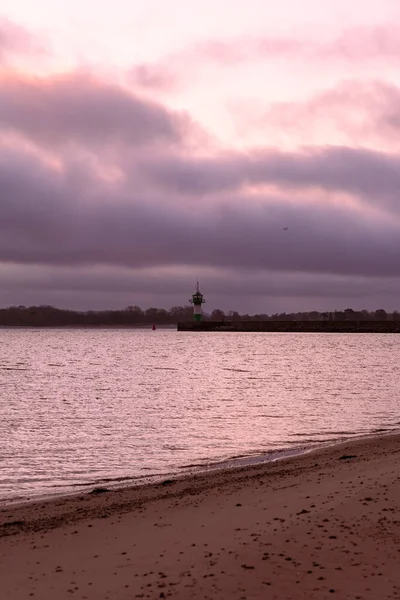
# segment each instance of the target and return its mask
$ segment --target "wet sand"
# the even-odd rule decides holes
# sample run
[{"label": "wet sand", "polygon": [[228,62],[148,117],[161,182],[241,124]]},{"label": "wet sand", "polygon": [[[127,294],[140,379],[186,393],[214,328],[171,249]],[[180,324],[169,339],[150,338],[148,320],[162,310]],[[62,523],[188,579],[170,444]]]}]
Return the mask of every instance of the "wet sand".
[{"label": "wet sand", "polygon": [[155,485],[65,498],[0,510],[0,599],[5,600],[37,599],[42,600],[84,599],[91,600],[130,600],[135,598],[216,599],[375,599],[400,598],[400,434],[350,442],[270,464],[196,476]]}]

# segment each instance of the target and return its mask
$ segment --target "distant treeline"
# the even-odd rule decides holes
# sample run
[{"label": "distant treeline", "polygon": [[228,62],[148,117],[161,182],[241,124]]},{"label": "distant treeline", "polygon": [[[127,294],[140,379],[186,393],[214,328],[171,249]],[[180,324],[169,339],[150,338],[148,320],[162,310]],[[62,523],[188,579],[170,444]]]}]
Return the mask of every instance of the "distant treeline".
[{"label": "distant treeline", "polygon": [[[110,311],[88,311],[84,312],[61,309],[50,306],[14,306],[0,309],[0,326],[36,326],[40,327],[71,326],[131,326],[164,325],[174,325],[178,322],[192,321],[193,317],[193,308],[189,306],[180,306],[174,307],[169,310],[156,308],[142,309],[138,306],[130,306],[122,310]],[[400,321],[400,313],[396,311],[389,313],[382,309],[371,311],[364,310],[358,311],[347,309],[343,311],[323,312],[314,311],[308,312],[247,315],[232,311],[225,313],[217,308],[210,314],[204,314],[204,320],[219,321],[280,321]]]}]

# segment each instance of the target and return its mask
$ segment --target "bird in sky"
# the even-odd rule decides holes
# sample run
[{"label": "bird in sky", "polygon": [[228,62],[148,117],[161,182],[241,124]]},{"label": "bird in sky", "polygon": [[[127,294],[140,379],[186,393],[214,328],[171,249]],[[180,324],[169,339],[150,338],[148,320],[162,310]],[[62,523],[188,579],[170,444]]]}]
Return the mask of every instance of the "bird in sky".
[{"label": "bird in sky", "polygon": [[288,227],[284,227],[283,230],[286,231],[288,230]]}]

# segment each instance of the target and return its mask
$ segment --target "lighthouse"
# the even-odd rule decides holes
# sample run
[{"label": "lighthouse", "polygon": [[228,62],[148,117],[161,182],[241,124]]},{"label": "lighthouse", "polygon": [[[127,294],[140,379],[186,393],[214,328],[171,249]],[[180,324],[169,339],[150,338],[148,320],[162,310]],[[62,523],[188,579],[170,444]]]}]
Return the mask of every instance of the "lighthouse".
[{"label": "lighthouse", "polygon": [[202,310],[201,305],[206,302],[201,293],[199,287],[199,283],[197,280],[196,291],[192,296],[192,299],[190,299],[190,303],[192,303],[194,308],[193,313],[194,319],[196,322],[200,322],[202,317]]}]

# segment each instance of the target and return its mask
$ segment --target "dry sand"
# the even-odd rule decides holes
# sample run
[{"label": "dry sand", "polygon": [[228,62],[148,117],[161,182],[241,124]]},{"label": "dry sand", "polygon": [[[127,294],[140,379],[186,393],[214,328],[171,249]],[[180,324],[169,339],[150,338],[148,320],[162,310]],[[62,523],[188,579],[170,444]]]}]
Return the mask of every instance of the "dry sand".
[{"label": "dry sand", "polygon": [[0,600],[61,600],[65,599],[120,600],[139,598],[212,599],[365,599],[381,600],[400,597],[400,435],[356,441],[267,465],[191,477],[170,483],[96,494],[90,494],[4,509],[0,513]]}]

